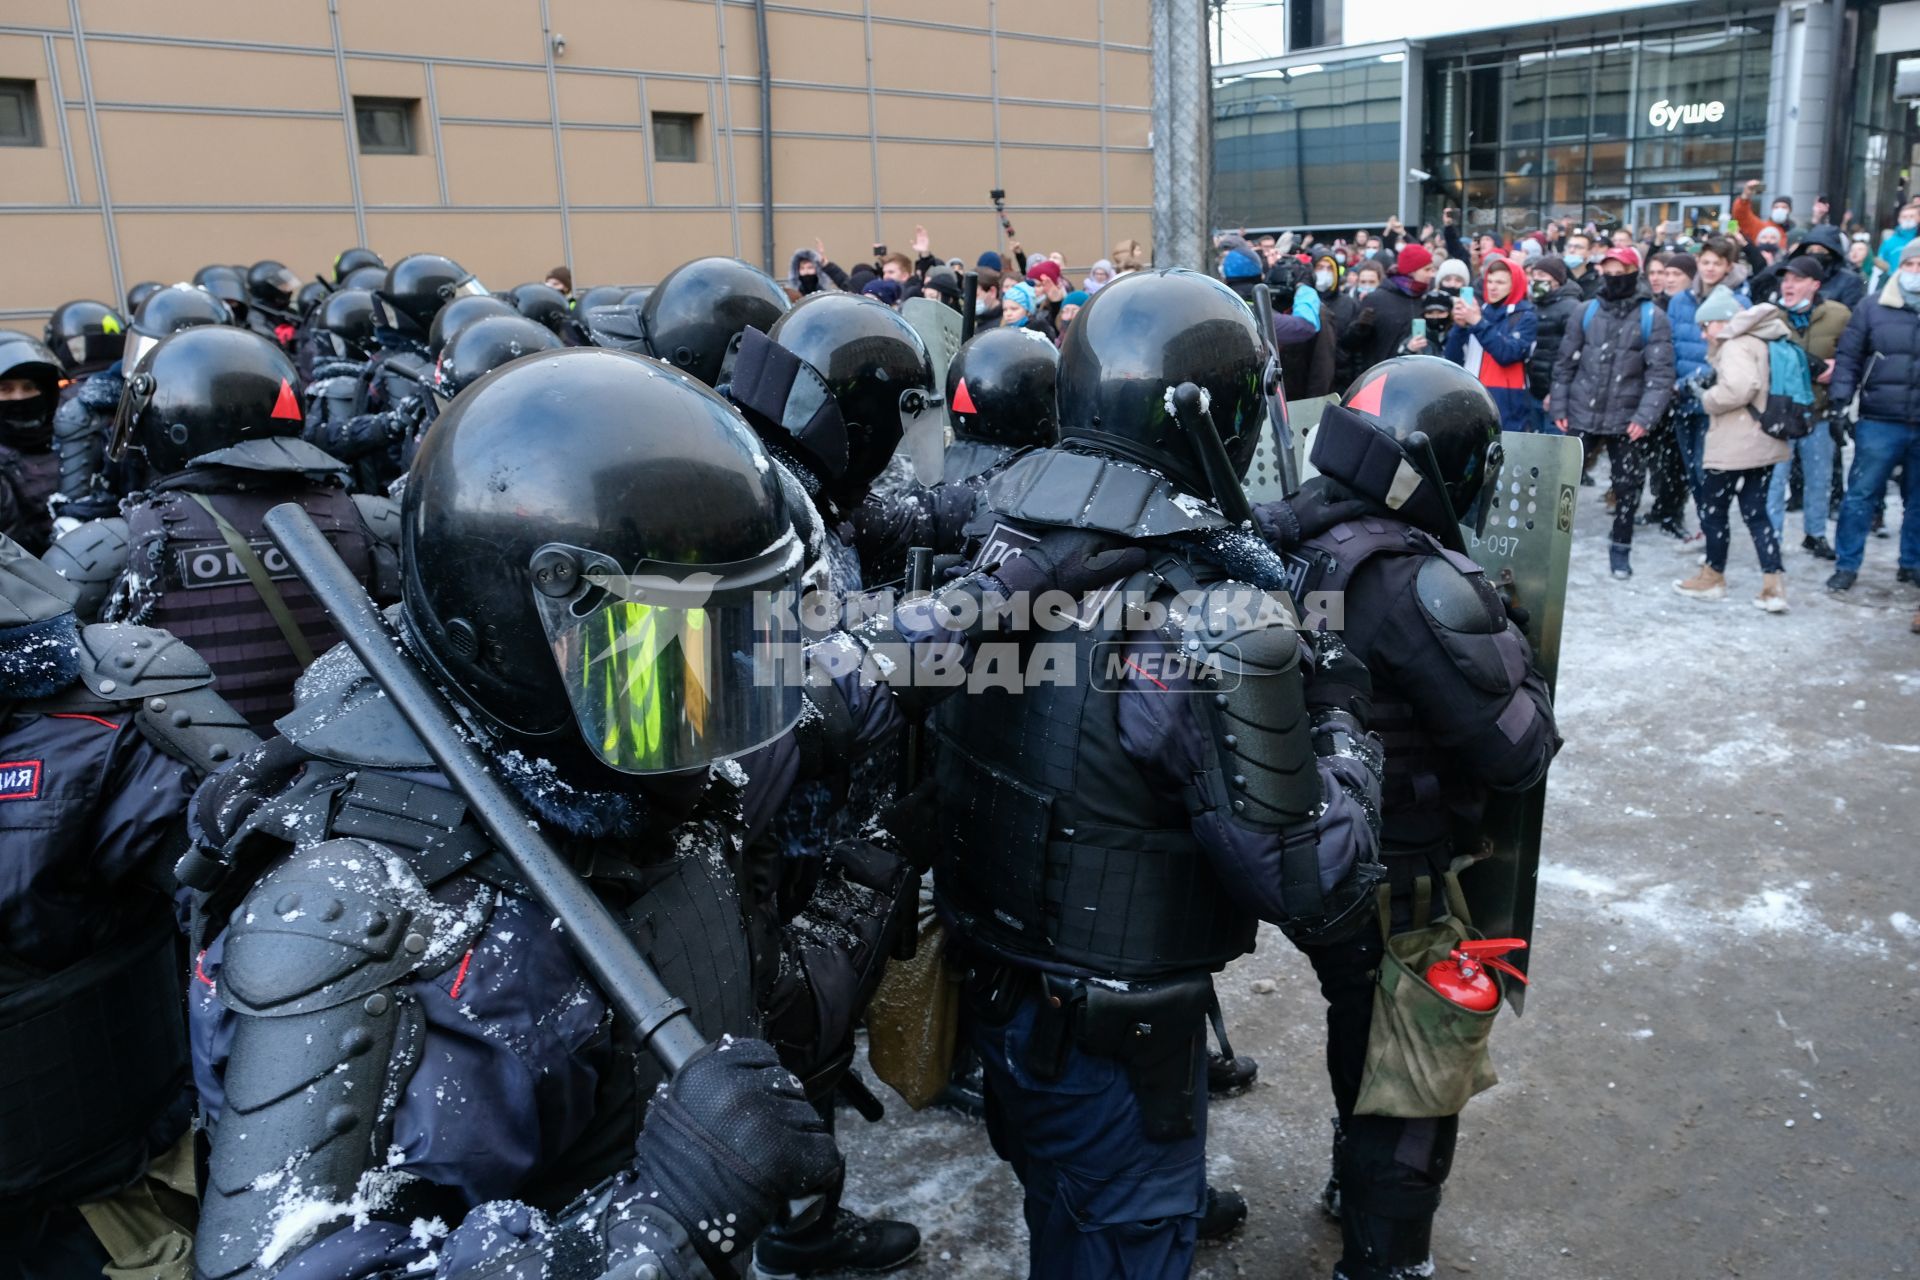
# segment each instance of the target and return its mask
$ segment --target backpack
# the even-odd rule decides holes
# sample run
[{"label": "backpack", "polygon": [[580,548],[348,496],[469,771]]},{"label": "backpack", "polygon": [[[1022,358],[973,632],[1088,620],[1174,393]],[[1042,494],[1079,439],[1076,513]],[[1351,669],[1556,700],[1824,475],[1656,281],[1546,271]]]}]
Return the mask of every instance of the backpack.
[{"label": "backpack", "polygon": [[1810,435],[1814,428],[1814,395],[1810,367],[1805,349],[1791,339],[1773,339],[1766,342],[1768,356],[1769,382],[1765,403],[1757,415],[1762,430],[1771,437],[1785,441],[1793,441]]},{"label": "backpack", "polygon": [[[1655,304],[1650,300],[1643,300],[1640,305],[1639,314],[1641,337],[1643,348],[1650,342]],[[1596,298],[1587,302],[1582,317],[1581,326],[1584,337],[1600,306],[1600,300]]]}]

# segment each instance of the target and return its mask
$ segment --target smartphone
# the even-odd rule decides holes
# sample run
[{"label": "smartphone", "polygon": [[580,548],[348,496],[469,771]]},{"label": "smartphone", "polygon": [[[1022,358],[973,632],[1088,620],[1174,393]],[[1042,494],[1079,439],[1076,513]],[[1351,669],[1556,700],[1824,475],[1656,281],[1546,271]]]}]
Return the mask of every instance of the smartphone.
[{"label": "smartphone", "polygon": [[1427,337],[1427,324],[1424,317],[1416,317],[1411,322],[1411,336],[1423,339]]}]

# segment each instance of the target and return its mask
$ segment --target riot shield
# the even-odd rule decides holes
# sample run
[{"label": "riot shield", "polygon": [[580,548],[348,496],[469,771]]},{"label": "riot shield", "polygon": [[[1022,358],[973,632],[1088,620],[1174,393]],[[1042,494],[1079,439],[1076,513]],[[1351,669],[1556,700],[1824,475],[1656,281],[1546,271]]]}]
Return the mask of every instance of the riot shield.
[{"label": "riot shield", "polygon": [[[959,312],[937,300],[920,297],[906,299],[901,305],[901,316],[921,338],[929,353],[933,368],[933,395],[936,400],[942,395],[949,365],[962,344],[962,324]],[[897,452],[909,461],[919,482],[924,485],[936,484],[941,477],[943,454],[952,437],[947,409],[942,404],[937,415],[908,426]]]},{"label": "riot shield", "polygon": [[[1504,461],[1483,536],[1463,528],[1469,554],[1485,569],[1489,581],[1529,616],[1525,632],[1550,690],[1556,687],[1576,496],[1583,459],[1581,443],[1564,435],[1503,433]],[[1543,782],[1526,793],[1490,795],[1482,827],[1480,849],[1455,861],[1475,926],[1488,937],[1532,938],[1546,786]],[[1516,1014],[1522,1011],[1526,987],[1514,982],[1506,990]],[[1508,957],[1525,970],[1531,948]]]},{"label": "riot shield", "polygon": [[[1278,445],[1270,428],[1262,433],[1243,485],[1249,500],[1257,504],[1278,500],[1286,496],[1275,452]],[[1297,473],[1303,481],[1315,473],[1307,463],[1308,439],[1326,406],[1337,401],[1337,397],[1327,396],[1287,402],[1287,413],[1291,425]]]}]

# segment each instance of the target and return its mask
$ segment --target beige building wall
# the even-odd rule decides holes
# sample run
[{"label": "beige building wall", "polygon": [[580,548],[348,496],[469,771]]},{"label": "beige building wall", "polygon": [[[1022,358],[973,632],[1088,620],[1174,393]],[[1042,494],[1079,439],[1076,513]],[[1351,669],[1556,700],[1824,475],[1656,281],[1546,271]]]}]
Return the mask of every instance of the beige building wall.
[{"label": "beige building wall", "polygon": [[[11,250],[0,258],[0,326],[36,329],[50,308],[74,296],[118,300],[133,282],[184,280],[203,264],[279,258],[304,276],[326,269],[340,249],[366,243],[389,260],[421,249],[450,253],[496,290],[539,277],[564,260],[579,285],[651,283],[678,262],[709,252],[762,260],[760,73],[751,0],[5,0],[0,6],[0,85],[30,86],[39,145],[0,146],[0,208]],[[843,265],[867,258],[875,241],[906,251],[916,222],[928,227],[936,254],[967,258],[1006,245],[986,192],[1003,186],[1021,243],[1084,268],[1122,238],[1151,244],[1150,65],[1146,0],[795,0],[768,4],[776,274],[817,236]],[[412,124],[412,154],[366,154],[357,142],[352,99],[402,99]],[[663,112],[695,117],[692,160],[656,155],[650,123]]]}]

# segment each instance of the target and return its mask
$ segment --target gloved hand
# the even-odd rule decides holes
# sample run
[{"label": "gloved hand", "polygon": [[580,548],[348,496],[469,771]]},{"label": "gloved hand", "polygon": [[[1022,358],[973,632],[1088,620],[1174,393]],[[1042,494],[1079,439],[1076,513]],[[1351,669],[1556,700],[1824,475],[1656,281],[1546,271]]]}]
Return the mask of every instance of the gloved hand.
[{"label": "gloved hand", "polygon": [[1048,532],[1037,545],[1016,556],[1007,558],[989,572],[1010,596],[1023,592],[1031,594],[1054,590],[1076,596],[1127,577],[1146,567],[1150,560],[1145,548],[1103,532],[1088,530],[1055,529]]},{"label": "gloved hand", "polygon": [[1712,387],[1717,383],[1717,371],[1712,366],[1708,365],[1695,372],[1686,380],[1684,387],[1696,395],[1700,392]]},{"label": "gloved hand", "polygon": [[1373,689],[1370,670],[1346,645],[1338,634],[1330,631],[1317,631],[1309,634],[1309,643],[1313,650],[1313,670],[1305,685],[1304,693],[1306,706],[1317,721],[1321,712],[1343,712],[1353,717],[1359,729],[1364,730],[1370,720]]},{"label": "gloved hand", "polygon": [[781,1064],[772,1046],[762,1040],[725,1038],[694,1055],[655,1096],[636,1147],[635,1180],[658,1191],[657,1203],[685,1227],[702,1257],[717,1274],[731,1274],[733,1261],[749,1251],[755,1238],[779,1216],[789,1201],[823,1191],[840,1175],[842,1159],[824,1120],[806,1100],[797,1079]]},{"label": "gloved hand", "polygon": [[1843,408],[1834,408],[1828,412],[1827,427],[1834,444],[1843,446],[1851,437],[1853,425]]}]

